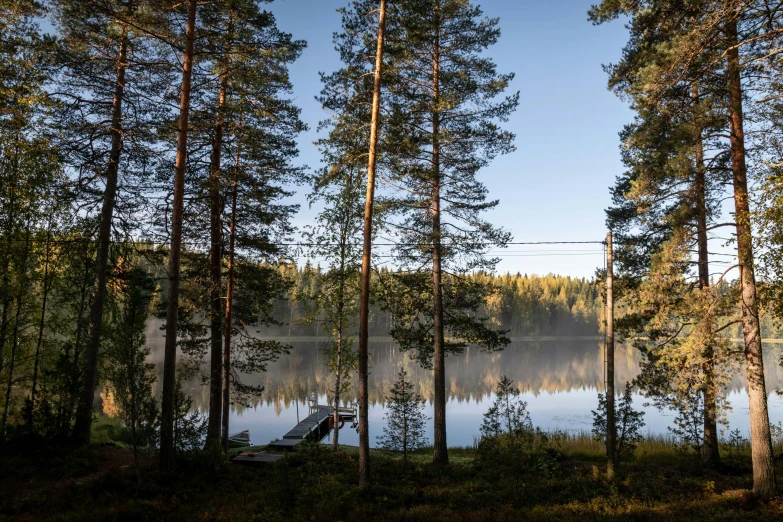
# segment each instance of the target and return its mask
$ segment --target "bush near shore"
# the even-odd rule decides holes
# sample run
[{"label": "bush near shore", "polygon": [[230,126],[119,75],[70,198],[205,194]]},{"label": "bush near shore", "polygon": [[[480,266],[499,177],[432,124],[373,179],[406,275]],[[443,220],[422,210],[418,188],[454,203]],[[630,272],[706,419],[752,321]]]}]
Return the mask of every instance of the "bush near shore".
[{"label": "bush near shore", "polygon": [[[200,452],[181,457],[174,475],[159,475],[153,454],[142,460],[142,481],[136,477],[130,452],[110,438],[118,433],[103,426],[104,442],[84,450],[42,449],[34,445],[6,447],[0,459],[0,518],[6,521],[98,521],[385,520],[468,520],[472,521],[535,520],[783,520],[783,495],[768,502],[757,501],[748,491],[753,484],[748,447],[735,451],[717,468],[704,467],[692,452],[679,449],[674,438],[648,437],[639,444],[634,455],[624,459],[613,482],[603,476],[603,447],[586,434],[550,434],[531,445],[512,446],[516,456],[527,456],[517,462],[508,455],[486,455],[482,446],[450,449],[451,464],[442,468],[431,464],[431,451],[425,448],[414,453],[407,463],[394,454],[373,451],[370,486],[362,490],[358,486],[358,457],[356,447],[342,447],[336,452],[324,445],[313,444],[273,464],[255,468],[226,463],[217,466]],[[493,444],[492,451],[506,451],[503,444]]]}]

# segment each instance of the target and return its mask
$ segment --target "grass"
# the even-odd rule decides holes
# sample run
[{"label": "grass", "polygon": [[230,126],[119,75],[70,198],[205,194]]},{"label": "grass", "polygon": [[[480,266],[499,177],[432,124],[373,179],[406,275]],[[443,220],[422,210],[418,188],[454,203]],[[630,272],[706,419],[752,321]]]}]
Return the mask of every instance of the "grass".
[{"label": "grass", "polygon": [[[508,457],[487,458],[475,447],[449,449],[451,464],[445,467],[432,466],[430,448],[415,451],[408,462],[379,450],[371,451],[371,484],[363,490],[358,487],[358,448],[342,445],[336,453],[326,445],[309,444],[274,464],[254,468],[225,463],[216,467],[199,453],[181,457],[174,475],[159,475],[153,455],[145,457],[142,481],[127,464],[129,451],[117,446],[97,445],[85,450],[57,452],[6,448],[0,458],[0,519],[10,522],[47,521],[123,522],[142,521],[312,520],[451,521],[570,520],[582,522],[604,520],[722,520],[783,520],[783,496],[763,503],[747,492],[753,483],[747,454],[731,455],[720,468],[703,468],[693,455],[679,451],[670,437],[649,437],[639,445],[635,455],[622,460],[614,482],[603,477],[603,447],[586,434],[570,434],[552,442],[551,454],[557,461],[557,468],[544,472]],[[266,446],[254,446],[243,450],[264,451]],[[95,427],[109,436],[111,428]]]},{"label": "grass", "polygon": [[105,416],[101,415],[93,422],[91,430],[91,441],[95,444],[111,444],[126,447],[126,444],[122,441],[123,435],[126,429],[118,418]]}]

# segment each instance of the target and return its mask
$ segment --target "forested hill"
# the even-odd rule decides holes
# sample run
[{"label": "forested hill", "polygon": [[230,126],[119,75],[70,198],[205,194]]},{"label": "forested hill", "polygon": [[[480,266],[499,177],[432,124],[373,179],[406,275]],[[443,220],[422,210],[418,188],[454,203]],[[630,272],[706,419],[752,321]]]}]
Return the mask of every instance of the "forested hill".
[{"label": "forested hill", "polygon": [[[490,319],[495,326],[509,330],[511,336],[583,336],[599,334],[602,330],[603,315],[601,289],[594,281],[550,274],[545,276],[514,274],[495,276],[482,274],[475,276],[493,284],[496,290],[489,296],[479,314]],[[308,320],[312,317],[306,300],[301,298],[302,294],[318,292],[320,275],[318,271],[292,267],[289,274],[293,279],[293,285],[287,300],[277,301],[275,308],[275,317],[283,326],[272,326],[262,332],[266,335],[301,336],[313,336],[324,335],[323,326],[317,321]],[[370,330],[372,336],[387,336],[392,324],[391,313],[383,310],[377,303],[372,306],[370,321]]]},{"label": "forested hill", "polygon": [[[590,279],[551,274],[543,276],[515,273],[502,275],[479,274],[471,276],[491,285],[494,289],[478,312],[479,316],[488,318],[493,326],[509,331],[510,336],[516,338],[534,336],[602,336],[604,329],[603,284]],[[291,285],[286,297],[275,301],[272,317],[281,324],[264,327],[260,332],[262,336],[277,337],[325,336],[322,314],[316,321],[307,296],[317,295],[322,284],[323,275],[319,268],[282,264],[279,269]],[[374,300],[371,307],[370,324],[370,336],[387,337],[393,324],[393,315]],[[761,312],[761,328],[765,339],[783,338],[783,332],[771,313]],[[742,336],[741,325],[725,329],[724,335],[738,340]],[[633,303],[622,302],[618,311],[623,315],[633,312]],[[733,283],[724,283],[724,291],[728,292]]]}]

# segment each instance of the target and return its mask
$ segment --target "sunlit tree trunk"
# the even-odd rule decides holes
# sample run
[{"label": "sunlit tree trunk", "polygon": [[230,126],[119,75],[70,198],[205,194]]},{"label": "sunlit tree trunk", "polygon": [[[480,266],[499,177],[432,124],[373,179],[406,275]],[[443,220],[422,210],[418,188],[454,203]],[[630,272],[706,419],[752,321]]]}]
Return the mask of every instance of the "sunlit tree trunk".
[{"label": "sunlit tree trunk", "polygon": [[176,373],[176,357],[179,295],[184,199],[184,192],[192,73],[193,64],[197,0],[188,0],[188,10],[181,90],[180,111],[178,122],[177,141],[171,223],[171,243],[169,255],[168,273],[169,279],[163,378],[162,409],[160,437],[160,466],[162,471],[167,472],[173,470],[174,452],[174,401]]},{"label": "sunlit tree trunk", "polygon": [[753,493],[766,499],[775,493],[775,478],[762,353],[762,345],[754,268],[754,260],[750,214],[744,134],[742,91],[736,18],[727,23],[726,32],[728,37],[727,70],[731,134],[730,138],[734,193],[737,245],[740,270],[742,320],[745,351],[749,401],[753,474]]},{"label": "sunlit tree trunk", "polygon": [[441,252],[441,201],[440,192],[441,184],[439,135],[440,131],[440,92],[439,88],[440,78],[440,43],[439,4],[436,2],[435,39],[433,53],[433,80],[432,149],[432,197],[431,202],[432,228],[433,296],[434,313],[433,318],[433,332],[434,422],[434,445],[433,463],[444,464],[448,463],[446,432],[445,348],[444,317],[442,285]]},{"label": "sunlit tree trunk", "polygon": [[369,305],[372,240],[372,223],[377,157],[381,91],[381,82],[386,16],[386,0],[380,0],[379,13],[379,21],[375,67],[371,123],[370,132],[367,187],[363,227],[363,247],[361,281],[359,334],[359,475],[361,487],[367,486],[369,479],[369,461],[368,392]]}]

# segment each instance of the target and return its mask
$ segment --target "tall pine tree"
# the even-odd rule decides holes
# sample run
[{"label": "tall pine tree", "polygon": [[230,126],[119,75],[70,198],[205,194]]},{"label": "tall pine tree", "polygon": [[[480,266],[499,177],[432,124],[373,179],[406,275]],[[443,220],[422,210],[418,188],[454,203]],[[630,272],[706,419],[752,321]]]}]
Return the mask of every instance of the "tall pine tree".
[{"label": "tall pine tree", "polygon": [[498,204],[486,199],[487,191],[477,176],[497,155],[513,151],[513,134],[499,127],[518,106],[518,94],[503,96],[514,74],[499,74],[493,61],[482,54],[500,38],[497,19],[482,18],[482,10],[466,0],[401,1],[395,5],[395,30],[390,33],[390,55],[388,141],[399,145],[387,152],[386,162],[392,185],[405,187],[393,204],[400,216],[391,227],[400,241],[395,256],[402,270],[395,275],[394,296],[386,301],[395,308],[396,320],[392,334],[404,350],[415,350],[420,361],[434,369],[434,463],[448,463],[446,436],[446,397],[445,354],[460,351],[472,343],[490,350],[500,349],[510,341],[475,313],[491,289],[468,276],[471,272],[492,270],[498,260],[487,256],[489,249],[505,245],[511,237],[482,218],[482,214]]},{"label": "tall pine tree", "polygon": [[754,270],[753,231],[750,221],[750,195],[748,189],[748,157],[745,141],[745,121],[743,99],[757,76],[751,73],[756,64],[776,49],[781,7],[758,1],[742,2],[704,1],[691,3],[657,0],[630,3],[607,0],[592,9],[591,16],[595,22],[603,22],[624,15],[630,16],[633,30],[623,61],[611,71],[614,75],[624,78],[627,92],[635,102],[654,103],[666,97],[684,82],[698,89],[713,78],[720,76],[728,114],[728,139],[731,163],[740,291],[739,305],[743,332],[750,407],[751,441],[753,452],[754,492],[764,498],[773,494],[775,486],[766,391],[764,377],[757,288]]}]

